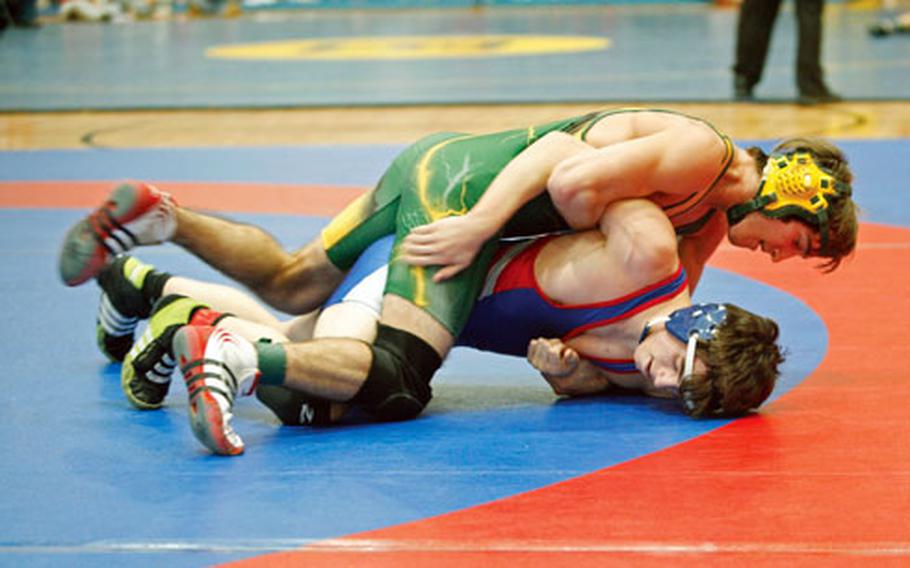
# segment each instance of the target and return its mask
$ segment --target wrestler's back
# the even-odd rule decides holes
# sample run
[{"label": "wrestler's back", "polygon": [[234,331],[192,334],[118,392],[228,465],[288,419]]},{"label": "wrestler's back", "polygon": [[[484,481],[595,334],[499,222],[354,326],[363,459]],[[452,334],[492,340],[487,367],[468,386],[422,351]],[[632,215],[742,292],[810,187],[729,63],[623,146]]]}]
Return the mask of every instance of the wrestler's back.
[{"label": "wrestler's back", "polygon": [[710,140],[722,157],[716,164],[693,160],[691,166],[695,168],[698,161],[705,168],[704,177],[707,181],[699,186],[689,186],[651,188],[651,199],[664,209],[679,234],[686,234],[697,231],[714,213],[714,206],[706,202],[706,198],[723,176],[734,157],[735,147],[729,137],[704,120],[673,111],[661,110],[624,109],[605,113],[590,125],[583,133],[583,139],[594,148],[602,148],[651,136],[671,129],[678,133],[675,138],[682,143],[688,143],[692,140]]}]

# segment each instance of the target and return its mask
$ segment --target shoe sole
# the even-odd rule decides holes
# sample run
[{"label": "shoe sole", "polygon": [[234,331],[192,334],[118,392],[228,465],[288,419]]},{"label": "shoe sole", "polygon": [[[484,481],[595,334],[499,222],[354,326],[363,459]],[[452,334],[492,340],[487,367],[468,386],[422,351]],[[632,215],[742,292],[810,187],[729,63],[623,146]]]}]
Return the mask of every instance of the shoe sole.
[{"label": "shoe sole", "polygon": [[217,402],[205,386],[191,385],[197,381],[203,381],[204,364],[192,365],[203,359],[208,336],[203,336],[198,329],[188,326],[177,331],[173,340],[174,355],[183,372],[190,398],[189,417],[191,428],[196,438],[207,448],[214,453],[221,455],[238,455],[243,453],[245,447],[235,445],[229,441],[224,432],[224,416]]},{"label": "shoe sole", "polygon": [[[69,229],[64,239],[64,243],[61,249],[58,266],[60,277],[67,286],[77,286],[96,276],[106,263],[111,254],[96,234],[89,220],[94,213],[82,219]],[[153,199],[150,188],[144,184],[123,184],[114,189],[105,202],[113,201],[118,204],[112,215],[116,222],[122,225],[132,221],[145,211]]]},{"label": "shoe sole", "polygon": [[[121,388],[130,403],[136,408],[142,410],[158,410],[163,406],[164,401],[157,403],[150,403],[136,397],[131,390],[129,385],[135,379],[136,375],[133,363],[135,359],[143,357],[146,349],[149,349],[152,344],[151,335],[151,328],[147,328],[144,334],[139,340],[140,345],[137,347],[142,347],[135,357],[129,357],[133,349],[132,347],[124,358],[121,370]],[[144,347],[140,344],[145,343]]]},{"label": "shoe sole", "polygon": [[157,410],[163,407],[164,401],[157,403],[149,403],[135,397],[129,387],[129,385],[135,377],[135,373],[131,361],[125,360],[121,370],[121,388],[129,402],[136,408],[142,410]]},{"label": "shoe sole", "polygon": [[[96,320],[96,344],[103,355],[112,363],[119,363],[123,362],[133,344],[133,332],[120,336],[109,335],[99,321]],[[112,347],[109,348],[109,342]]]}]

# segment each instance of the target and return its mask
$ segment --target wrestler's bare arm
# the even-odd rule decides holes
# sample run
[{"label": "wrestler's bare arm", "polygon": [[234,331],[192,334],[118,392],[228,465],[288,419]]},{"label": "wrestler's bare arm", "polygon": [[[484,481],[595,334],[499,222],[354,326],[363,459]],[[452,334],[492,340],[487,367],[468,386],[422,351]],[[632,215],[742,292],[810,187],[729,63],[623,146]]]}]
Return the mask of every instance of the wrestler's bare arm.
[{"label": "wrestler's bare arm", "polygon": [[[583,243],[583,247],[564,246],[551,248],[547,256],[539,257],[535,272],[540,286],[549,297],[565,303],[584,303],[604,300],[603,294],[617,298],[673,274],[678,267],[677,244],[672,225],[659,207],[645,198],[615,202],[608,207],[599,222],[599,229],[557,237],[567,243]],[[556,394],[577,396],[602,392],[612,383],[603,369],[580,356],[617,357],[617,339],[609,340],[590,329],[565,343],[557,338],[541,338],[532,340],[528,349],[528,360],[546,379]],[[633,346],[629,344],[627,356],[631,356]],[[595,247],[589,245],[595,242],[603,243]]]},{"label": "wrestler's bare arm", "polygon": [[548,179],[547,187],[558,210],[573,228],[581,229],[595,226],[609,204],[622,199],[638,197],[654,198],[688,194],[699,188],[707,187],[717,175],[726,149],[721,140],[714,132],[704,128],[683,124],[640,137],[574,155],[558,164]]},{"label": "wrestler's bare arm", "polygon": [[693,293],[700,279],[707,261],[711,256],[726,236],[728,226],[724,214],[716,214],[701,230],[692,235],[681,238],[678,245],[678,253],[680,261],[687,273],[690,293]]}]

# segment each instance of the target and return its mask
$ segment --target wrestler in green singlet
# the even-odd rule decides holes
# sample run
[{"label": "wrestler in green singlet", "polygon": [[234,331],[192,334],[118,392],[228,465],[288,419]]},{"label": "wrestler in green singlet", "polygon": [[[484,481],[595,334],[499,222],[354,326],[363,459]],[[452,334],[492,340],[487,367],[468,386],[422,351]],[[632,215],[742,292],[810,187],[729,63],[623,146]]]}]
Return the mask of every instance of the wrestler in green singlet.
[{"label": "wrestler in green singlet", "polygon": [[[410,146],[397,156],[374,189],[356,200],[335,217],[322,233],[323,245],[332,263],[345,271],[353,264],[367,246],[384,235],[395,233],[396,238],[385,292],[401,296],[427,311],[455,336],[461,331],[482,286],[496,246],[497,237],[486,243],[470,266],[452,278],[440,283],[433,282],[432,277],[438,268],[411,266],[397,260],[396,252],[401,241],[412,228],[448,216],[464,214],[473,207],[502,169],[522,151],[549,132],[560,131],[575,134],[583,139],[591,126],[606,115],[640,109],[620,109],[592,113],[526,128],[481,135],[442,133],[430,135]],[[498,237],[526,236],[568,229],[567,224],[554,207],[548,193],[544,192],[518,211]]]}]

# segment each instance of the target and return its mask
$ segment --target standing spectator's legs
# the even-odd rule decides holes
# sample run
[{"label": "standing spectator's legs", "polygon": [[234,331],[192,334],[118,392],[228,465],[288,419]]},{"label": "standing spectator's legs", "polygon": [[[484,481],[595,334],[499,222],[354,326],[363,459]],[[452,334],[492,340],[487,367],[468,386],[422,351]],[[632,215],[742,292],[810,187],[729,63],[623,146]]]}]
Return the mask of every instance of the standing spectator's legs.
[{"label": "standing spectator's legs", "polygon": [[736,51],[736,60],[733,68],[734,74],[734,86],[736,99],[744,99],[751,98],[754,86],[760,81],[767,56],[773,26],[779,11],[781,0],[743,0],[740,10],[737,32]]},{"label": "standing spectator's legs", "polygon": [[7,25],[12,24],[18,27],[27,28],[34,28],[39,27],[37,20],[37,0],[2,0],[0,3],[0,30]]},{"label": "standing spectator's legs", "polygon": [[821,64],[822,25],[822,18],[825,0],[796,0],[796,6],[798,26],[798,47],[795,73],[800,103],[811,104],[822,102],[835,102],[841,98],[830,91],[825,84],[823,70]]},{"label": "standing spectator's legs", "polygon": [[8,26],[12,24],[12,15],[5,0],[0,0],[0,31],[4,30]]},{"label": "standing spectator's legs", "polygon": [[796,7],[798,26],[798,43],[796,67],[796,81],[800,94],[815,94],[820,90],[824,90],[823,73],[820,62],[822,33],[822,14],[825,0],[796,0]]}]

